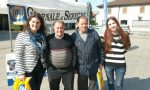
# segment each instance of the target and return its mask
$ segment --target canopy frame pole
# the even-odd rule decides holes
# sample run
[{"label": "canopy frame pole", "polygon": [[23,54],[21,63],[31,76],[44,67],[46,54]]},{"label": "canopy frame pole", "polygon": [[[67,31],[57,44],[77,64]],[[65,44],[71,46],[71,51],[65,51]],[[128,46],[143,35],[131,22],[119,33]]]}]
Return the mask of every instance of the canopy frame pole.
[{"label": "canopy frame pole", "polygon": [[7,3],[8,13],[8,18],[9,26],[9,30],[10,42],[11,48],[11,52],[13,52],[13,51],[12,38],[12,36],[11,25],[10,16],[10,12],[9,14],[10,10],[9,12],[10,8],[9,10],[10,5],[8,4]]}]

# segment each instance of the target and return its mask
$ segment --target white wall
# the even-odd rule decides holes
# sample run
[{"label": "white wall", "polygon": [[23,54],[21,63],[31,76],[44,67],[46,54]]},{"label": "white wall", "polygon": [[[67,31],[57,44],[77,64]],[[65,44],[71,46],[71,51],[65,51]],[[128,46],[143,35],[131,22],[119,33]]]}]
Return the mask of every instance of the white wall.
[{"label": "white wall", "polygon": [[[111,8],[111,14],[108,14],[108,18],[110,16],[115,16],[119,21],[123,20],[127,20],[129,25],[132,26],[132,21],[134,20],[138,20],[138,17],[141,16],[142,18],[142,20],[150,20],[150,5],[145,5],[145,13],[144,14],[140,14],[140,6],[131,6],[127,7],[127,14],[123,14],[122,11],[123,11],[123,7],[120,7],[120,10],[119,7],[117,7]],[[104,18],[104,13],[103,8],[99,10],[100,12],[96,17],[96,22],[97,20],[98,25],[102,25],[102,21]]]},{"label": "white wall", "polygon": [[7,6],[6,7],[7,0],[0,0],[0,8],[6,8]]},{"label": "white wall", "polygon": [[104,16],[103,15],[103,9],[99,9],[99,14],[96,15],[96,22],[99,24],[97,25],[102,25],[102,21]]},{"label": "white wall", "polygon": [[146,5],[145,8],[145,15],[143,15],[143,20],[150,20],[150,5]]},{"label": "white wall", "polygon": [[6,6],[7,0],[0,0],[0,14],[7,14],[8,13],[7,8],[7,4]]}]

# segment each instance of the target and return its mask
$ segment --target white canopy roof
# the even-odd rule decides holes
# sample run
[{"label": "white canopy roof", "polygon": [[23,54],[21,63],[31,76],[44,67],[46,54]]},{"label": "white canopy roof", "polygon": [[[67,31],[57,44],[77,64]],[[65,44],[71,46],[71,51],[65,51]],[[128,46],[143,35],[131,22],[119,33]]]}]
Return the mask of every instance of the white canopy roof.
[{"label": "white canopy roof", "polygon": [[0,14],[8,14],[8,12],[7,8],[0,8]]},{"label": "white canopy roof", "polygon": [[74,1],[65,0],[67,1],[63,0],[8,0],[8,4],[13,5],[19,5],[23,6],[32,7],[44,9],[53,9],[62,10],[66,10],[81,11],[87,11],[87,4],[86,3],[72,2]]}]

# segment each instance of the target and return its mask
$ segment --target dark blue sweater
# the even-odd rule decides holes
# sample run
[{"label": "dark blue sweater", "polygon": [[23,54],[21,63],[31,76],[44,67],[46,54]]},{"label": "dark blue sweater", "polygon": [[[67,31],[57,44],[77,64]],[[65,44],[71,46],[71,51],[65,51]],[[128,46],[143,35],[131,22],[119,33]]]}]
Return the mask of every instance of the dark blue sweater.
[{"label": "dark blue sweater", "polygon": [[74,58],[73,60],[74,56],[73,56],[74,54],[73,49],[73,45],[72,40],[70,35],[66,34],[64,34],[64,37],[60,39],[57,39],[55,36],[55,34],[52,34],[48,36],[47,39],[48,44],[49,48],[48,46],[49,52],[49,62],[48,62],[50,67],[61,69],[70,69],[68,68],[73,67],[73,62]]}]

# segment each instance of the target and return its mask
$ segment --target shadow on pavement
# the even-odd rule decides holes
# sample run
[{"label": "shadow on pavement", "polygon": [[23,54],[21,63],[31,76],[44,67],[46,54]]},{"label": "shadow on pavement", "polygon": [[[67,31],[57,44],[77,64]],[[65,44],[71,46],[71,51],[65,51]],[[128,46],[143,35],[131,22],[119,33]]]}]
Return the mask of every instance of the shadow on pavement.
[{"label": "shadow on pavement", "polygon": [[[145,79],[141,79],[138,77],[134,77],[132,78],[125,78],[124,83],[124,90],[150,90],[150,78]],[[107,81],[106,79],[105,82],[104,89],[102,90],[108,90]]]},{"label": "shadow on pavement", "polygon": [[135,77],[133,78],[125,78],[124,85],[124,90],[150,90],[150,78],[144,79],[140,79],[139,77]]},{"label": "shadow on pavement", "polygon": [[[0,31],[0,41],[5,41],[10,40],[10,36],[9,31]],[[12,40],[16,39],[16,35],[17,36],[19,32],[12,31],[11,33],[12,37]]]},{"label": "shadow on pavement", "polygon": [[130,47],[129,51],[134,50],[139,48],[139,46],[134,46]]}]

